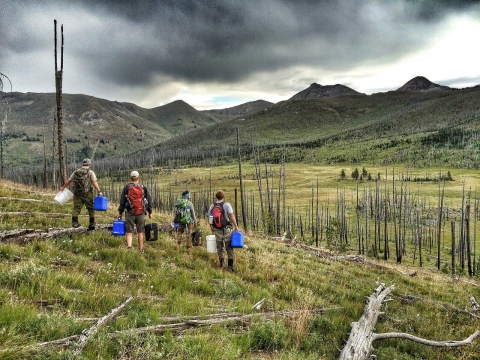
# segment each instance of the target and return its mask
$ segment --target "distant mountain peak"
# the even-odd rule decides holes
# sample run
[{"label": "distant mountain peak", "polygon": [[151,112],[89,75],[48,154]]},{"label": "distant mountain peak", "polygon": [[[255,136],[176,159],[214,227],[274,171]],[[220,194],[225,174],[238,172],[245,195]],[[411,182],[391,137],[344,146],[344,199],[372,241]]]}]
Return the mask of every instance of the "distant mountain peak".
[{"label": "distant mountain peak", "polygon": [[344,85],[339,84],[331,85],[326,85],[324,86],[316,83],[312,83],[308,88],[296,94],[288,100],[298,100],[319,99],[330,98],[349,95],[366,95],[356,91]]},{"label": "distant mountain peak", "polygon": [[418,91],[423,92],[432,91],[447,90],[451,88],[437,84],[432,82],[426,78],[422,76],[417,76],[410,80],[401,87],[396,90],[399,91]]}]

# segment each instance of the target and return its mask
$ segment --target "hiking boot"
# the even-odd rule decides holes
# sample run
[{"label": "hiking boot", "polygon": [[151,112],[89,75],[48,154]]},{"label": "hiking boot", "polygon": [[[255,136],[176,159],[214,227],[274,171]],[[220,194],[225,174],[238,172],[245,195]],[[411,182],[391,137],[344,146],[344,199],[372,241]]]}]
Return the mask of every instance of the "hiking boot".
[{"label": "hiking boot", "polygon": [[234,272],[233,263],[233,259],[228,259],[228,264],[227,271],[234,273],[232,272]]},{"label": "hiking boot", "polygon": [[89,221],[89,225],[88,230],[89,231],[95,230],[95,219],[94,217],[90,217]]},{"label": "hiking boot", "polygon": [[78,222],[78,216],[76,217],[72,217],[72,226],[73,228],[77,228],[81,226]]},{"label": "hiking boot", "polygon": [[222,258],[220,259],[219,260],[219,267],[222,268],[223,268],[224,263],[224,259]]}]

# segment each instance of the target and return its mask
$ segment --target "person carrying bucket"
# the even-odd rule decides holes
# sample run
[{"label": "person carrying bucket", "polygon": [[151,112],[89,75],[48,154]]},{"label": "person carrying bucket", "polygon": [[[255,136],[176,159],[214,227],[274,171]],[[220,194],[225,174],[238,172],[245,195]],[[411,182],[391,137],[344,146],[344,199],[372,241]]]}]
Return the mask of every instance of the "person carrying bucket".
[{"label": "person carrying bucket", "polygon": [[120,204],[118,209],[119,215],[119,219],[121,219],[124,212],[126,210],[125,228],[126,234],[127,249],[132,249],[133,233],[135,227],[137,231],[138,241],[138,250],[143,253],[145,233],[145,216],[148,211],[149,219],[152,219],[152,201],[149,193],[144,185],[139,183],[139,173],[136,171],[131,171],[130,176],[131,182],[125,185],[120,196]]},{"label": "person carrying bucket", "polygon": [[232,225],[233,224],[235,228],[235,232],[239,230],[231,204],[225,201],[225,196],[223,190],[218,190],[215,195],[216,199],[217,199],[215,203],[211,205],[208,212],[210,216],[209,217],[210,228],[216,239],[217,252],[221,269],[224,265],[224,247],[226,251],[228,259],[227,270],[231,272],[234,272],[233,262],[234,264],[234,249],[231,245]]},{"label": "person carrying bucket", "polygon": [[178,224],[177,233],[177,244],[179,250],[183,239],[185,240],[186,248],[188,249],[192,247],[192,240],[191,235],[193,226],[197,226],[197,222],[194,208],[193,204],[190,199],[190,192],[186,190],[182,192],[182,199],[176,200],[174,204],[175,210],[175,214],[174,223]]},{"label": "person carrying bucket", "polygon": [[95,230],[95,218],[94,203],[93,188],[95,188],[100,196],[102,195],[98,184],[96,174],[90,169],[92,162],[88,157],[82,160],[82,167],[74,171],[70,177],[60,189],[62,191],[73,182],[72,191],[74,195],[73,201],[72,222],[72,227],[77,228],[81,226],[78,220],[78,217],[84,204],[89,214],[89,225],[88,230]]}]

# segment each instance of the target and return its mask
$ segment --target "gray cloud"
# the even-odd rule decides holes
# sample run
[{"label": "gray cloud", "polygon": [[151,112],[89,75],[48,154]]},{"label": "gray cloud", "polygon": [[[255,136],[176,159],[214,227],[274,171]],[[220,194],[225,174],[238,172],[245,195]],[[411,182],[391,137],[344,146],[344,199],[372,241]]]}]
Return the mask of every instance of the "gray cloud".
[{"label": "gray cloud", "polygon": [[0,19],[7,30],[0,33],[0,65],[12,55],[26,55],[41,51],[53,51],[53,16],[64,26],[66,56],[69,60],[69,66],[85,71],[111,85],[126,86],[150,85],[155,76],[189,82],[227,83],[241,81],[258,72],[275,71],[295,66],[308,66],[331,70],[346,70],[363,63],[376,64],[398,59],[423,46],[429,39],[429,34],[440,26],[440,21],[451,14],[460,13],[480,14],[478,1],[414,0],[385,1],[329,0],[245,0],[241,1],[213,0],[117,1],[80,0],[73,2],[3,0]]}]

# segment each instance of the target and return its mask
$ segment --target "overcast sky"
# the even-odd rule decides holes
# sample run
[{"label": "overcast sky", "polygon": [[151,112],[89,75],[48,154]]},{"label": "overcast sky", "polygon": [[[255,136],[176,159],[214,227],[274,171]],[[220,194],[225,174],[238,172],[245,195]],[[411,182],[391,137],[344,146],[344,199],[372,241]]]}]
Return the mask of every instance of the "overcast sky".
[{"label": "overcast sky", "polygon": [[117,0],[108,1],[94,0],[59,1],[55,0],[0,0],[0,72],[8,76],[13,85],[13,91],[28,92],[55,92],[54,71],[54,18],[58,23],[58,33],[60,38],[60,25],[65,26],[63,93],[80,93],[111,100],[134,103],[145,108],[152,108],[181,99],[199,110],[224,108],[259,99],[275,102],[287,99],[315,82],[324,85],[342,84],[368,94],[397,89],[413,77],[421,75],[438,84],[460,88],[480,84],[480,2],[455,0],[207,0],[189,1],[181,0],[147,1]]}]

